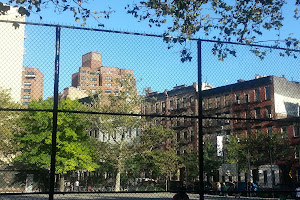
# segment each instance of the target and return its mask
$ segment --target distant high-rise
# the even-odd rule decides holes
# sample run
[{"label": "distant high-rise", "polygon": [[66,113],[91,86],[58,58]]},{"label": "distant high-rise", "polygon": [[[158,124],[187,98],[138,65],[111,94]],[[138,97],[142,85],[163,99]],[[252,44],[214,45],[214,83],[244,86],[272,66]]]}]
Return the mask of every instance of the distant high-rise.
[{"label": "distant high-rise", "polygon": [[[0,80],[0,87],[4,89],[10,89],[10,93],[13,101],[17,102],[21,102],[22,75],[23,64],[24,46],[24,37],[25,39],[24,30],[24,25],[20,24],[18,28],[13,27],[12,23],[6,23],[2,22],[4,23],[0,23],[0,48],[1,46],[0,55],[0,67],[1,71]],[[10,9],[5,15],[0,15],[0,20],[9,20],[23,22],[25,21],[25,16],[20,16],[17,11],[19,9],[11,6]]]},{"label": "distant high-rise", "polygon": [[21,100],[24,105],[28,105],[32,100],[37,100],[43,97],[44,77],[44,75],[36,68],[30,68],[24,67],[23,70],[24,68],[22,75],[22,82],[23,86],[21,90]]},{"label": "distant high-rise", "polygon": [[[79,67],[79,72],[72,75],[72,86],[78,88],[87,90],[93,92],[100,91],[104,94],[113,94],[117,95],[120,91],[122,87],[116,80],[124,80],[129,77],[135,79],[133,71],[128,69],[120,69],[117,67],[108,67],[102,66],[102,55],[97,52],[90,52],[82,56],[82,65],[83,66]],[[134,88],[136,87],[134,84]]]}]

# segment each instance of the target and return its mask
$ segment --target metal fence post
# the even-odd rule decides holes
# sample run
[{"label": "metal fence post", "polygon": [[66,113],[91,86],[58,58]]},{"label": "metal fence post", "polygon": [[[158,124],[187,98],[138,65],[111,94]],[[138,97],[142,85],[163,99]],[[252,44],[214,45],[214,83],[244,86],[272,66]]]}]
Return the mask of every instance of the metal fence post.
[{"label": "metal fence post", "polygon": [[60,34],[61,28],[60,26],[56,26],[56,33],[55,52],[55,68],[54,87],[54,95],[53,114],[53,125],[52,140],[51,159],[51,164],[50,181],[49,200],[53,200],[54,198],[55,175],[55,166],[56,146],[57,126],[58,105],[58,96],[59,76],[59,66],[60,46]]},{"label": "metal fence post", "polygon": [[204,200],[204,188],[203,173],[204,165],[203,167],[204,162],[203,149],[203,129],[202,124],[203,120],[202,105],[202,66],[201,47],[201,40],[200,38],[197,42],[197,53],[198,73],[198,156],[199,164],[198,162],[199,168],[199,187],[200,191],[199,196],[200,194],[200,200]]}]

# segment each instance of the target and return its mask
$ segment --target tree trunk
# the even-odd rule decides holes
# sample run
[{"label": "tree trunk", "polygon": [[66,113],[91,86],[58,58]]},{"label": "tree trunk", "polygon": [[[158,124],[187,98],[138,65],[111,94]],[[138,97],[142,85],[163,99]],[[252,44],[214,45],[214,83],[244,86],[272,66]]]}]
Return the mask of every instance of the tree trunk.
[{"label": "tree trunk", "polygon": [[60,192],[64,192],[64,188],[65,190],[64,185],[64,175],[62,175],[64,174],[60,175],[59,184],[59,190]]},{"label": "tree trunk", "polygon": [[115,188],[115,192],[119,192],[120,190],[121,177],[121,173],[119,167],[117,170],[116,179]]}]

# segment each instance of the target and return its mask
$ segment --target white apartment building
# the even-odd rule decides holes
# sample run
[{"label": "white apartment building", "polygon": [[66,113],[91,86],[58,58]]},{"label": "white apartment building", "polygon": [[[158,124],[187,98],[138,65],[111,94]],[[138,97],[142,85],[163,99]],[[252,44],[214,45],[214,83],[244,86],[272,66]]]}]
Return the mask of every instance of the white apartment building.
[{"label": "white apartment building", "polygon": [[[11,89],[11,96],[14,102],[21,102],[22,77],[23,64],[24,46],[24,42],[25,36],[24,32],[25,26],[20,24],[19,28],[15,28],[11,23],[0,22],[0,67],[1,71],[0,76],[0,87],[3,89]],[[18,8],[10,7],[10,9],[6,15],[0,15],[0,20],[4,20],[24,22],[25,20],[25,16],[20,16],[17,11]]]}]

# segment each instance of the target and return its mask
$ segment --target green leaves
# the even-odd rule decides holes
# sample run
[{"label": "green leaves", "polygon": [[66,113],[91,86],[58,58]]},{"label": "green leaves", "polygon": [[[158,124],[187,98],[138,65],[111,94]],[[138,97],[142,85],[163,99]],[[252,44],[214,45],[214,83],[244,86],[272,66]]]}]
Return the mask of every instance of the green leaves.
[{"label": "green leaves", "polygon": [[[91,139],[86,134],[86,128],[90,125],[88,118],[84,117],[79,114],[71,113],[65,112],[67,113],[58,113],[57,145],[56,166],[56,173],[60,174],[64,174],[71,170],[80,169],[84,169],[92,171],[96,169],[98,166],[95,162],[94,151],[94,147],[90,141]],[[20,161],[27,165],[38,169],[42,169],[50,165],[51,158],[52,134],[52,120],[53,114],[50,112],[26,112],[23,113],[19,122],[20,130],[20,134],[15,134],[15,140],[18,144],[18,150],[22,153],[16,157],[16,161]],[[78,102],[69,99],[65,100],[60,100],[59,109],[64,110],[82,110],[86,107]],[[32,101],[29,105],[28,109],[51,109],[53,106],[53,102],[50,98],[46,100]]]}]

